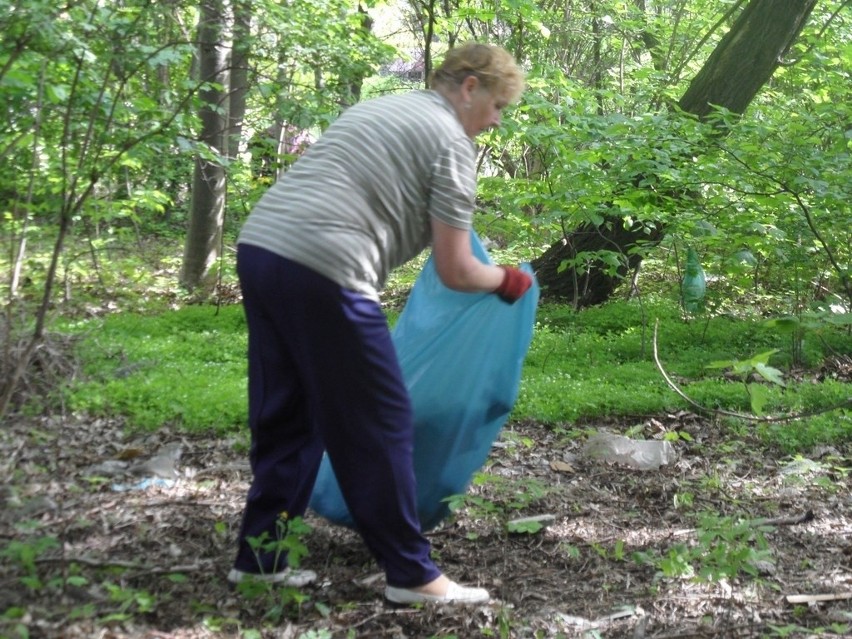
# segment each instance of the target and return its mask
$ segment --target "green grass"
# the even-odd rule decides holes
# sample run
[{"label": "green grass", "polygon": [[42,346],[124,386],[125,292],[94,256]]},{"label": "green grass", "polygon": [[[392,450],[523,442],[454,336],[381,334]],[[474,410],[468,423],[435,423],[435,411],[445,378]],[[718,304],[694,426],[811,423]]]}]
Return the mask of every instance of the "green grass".
[{"label": "green grass", "polygon": [[[706,407],[746,413],[750,411],[749,395],[742,380],[707,367],[712,361],[748,359],[756,353],[778,349],[770,363],[783,369],[789,338],[766,327],[762,320],[719,318],[684,321],[672,301],[660,300],[643,303],[618,301],[577,313],[552,304],[540,307],[533,341],[524,367],[519,396],[511,418],[553,423],[588,423],[603,417],[635,418],[689,408],[688,404],[667,386],[653,360],[653,324],[658,322],[659,357],[668,373],[691,398]],[[85,378],[68,389],[67,401],[74,410],[100,415],[124,416],[131,428],[152,429],[169,424],[190,431],[230,432],[245,425],[246,328],[240,305],[191,307],[149,315],[126,313],[72,324],[67,327],[83,336],[78,352],[85,364]],[[754,428],[789,452],[818,444],[852,440],[852,421],[847,414],[839,411],[786,424],[759,424]],[[785,388],[768,384],[767,413],[778,414],[813,411],[843,401],[849,394],[849,384],[829,381],[815,385],[807,375],[799,382],[789,380]],[[849,351],[849,342],[841,332],[824,336],[826,347]],[[398,309],[387,311],[392,321]]]},{"label": "green grass", "polygon": [[[544,306],[539,310],[536,334],[524,368],[521,391],[512,417],[559,423],[592,422],[599,417],[639,417],[693,408],[667,385],[653,360],[653,333],[657,323],[659,360],[685,394],[703,407],[748,414],[752,413],[750,395],[744,379],[707,366],[716,361],[748,360],[760,352],[775,351],[769,363],[785,373],[785,387],[761,382],[767,392],[766,414],[778,416],[817,412],[848,400],[851,385],[829,379],[816,384],[810,374],[788,376],[792,356],[789,336],[774,329],[761,318],[732,318],[725,316],[684,321],[674,303],[664,300],[650,300],[641,308],[637,302],[616,301],[577,313],[561,306]],[[788,422],[746,422],[769,443],[790,454],[817,445],[852,441],[852,419],[847,411],[838,410]],[[851,344],[843,328],[823,333],[806,344],[807,360],[817,364],[829,353],[849,353]]]},{"label": "green grass", "polygon": [[153,429],[163,425],[176,425],[189,430],[230,431],[245,423],[246,367],[246,329],[241,305],[231,305],[217,309],[212,306],[193,306],[152,316],[131,314],[110,315],[105,318],[76,324],[75,330],[82,330],[84,338],[78,351],[84,365],[85,380],[69,389],[68,400],[72,408],[98,415],[124,416],[132,428]]}]

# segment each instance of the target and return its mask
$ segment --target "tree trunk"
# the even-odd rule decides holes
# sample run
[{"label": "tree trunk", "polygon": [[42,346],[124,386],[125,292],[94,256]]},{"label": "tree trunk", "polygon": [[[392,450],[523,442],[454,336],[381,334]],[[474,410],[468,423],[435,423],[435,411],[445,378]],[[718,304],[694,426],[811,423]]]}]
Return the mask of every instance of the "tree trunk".
[{"label": "tree trunk", "polygon": [[[785,53],[798,36],[810,15],[817,0],[752,0],[744,9],[695,77],[678,104],[686,112],[705,119],[717,105],[741,115],[779,65]],[[632,250],[641,242],[645,248],[658,244],[665,235],[665,228],[655,228],[648,234],[646,225],[638,222],[626,229],[620,217],[612,216],[600,227],[587,224],[569,233],[532,262],[545,297],[572,303],[577,309],[607,301],[623,278],[641,262],[641,256]],[[582,251],[614,251],[625,257],[615,272],[607,272],[601,263],[592,263],[586,272],[571,265]]]},{"label": "tree trunk", "polygon": [[210,293],[215,285],[216,264],[220,255],[222,227],[224,218],[226,185],[224,166],[218,158],[226,152],[227,109],[223,108],[227,103],[227,52],[223,44],[225,16],[222,0],[202,0],[198,27],[200,80],[207,83],[199,93],[202,103],[199,113],[201,124],[200,143],[207,148],[196,155],[193,179],[190,216],[180,282],[187,290],[196,292],[202,297]]},{"label": "tree trunk", "polygon": [[803,29],[817,0],[753,0],[745,8],[729,32],[724,36],[695,77],[678,105],[685,111],[703,118],[709,115],[715,105],[723,106],[734,113],[742,114],[763,86],[771,77],[783,59],[784,55]]},{"label": "tree trunk", "polygon": [[251,34],[250,29],[252,14],[252,6],[250,0],[238,0],[233,3],[233,24],[232,49],[229,80],[228,84],[230,91],[228,114],[228,156],[232,159],[237,157],[241,151],[240,146],[242,137],[243,121],[246,111],[246,98],[248,91],[248,67],[251,44]]},{"label": "tree trunk", "polygon": [[[658,244],[665,234],[660,227],[647,227],[638,222],[627,228],[620,217],[612,220],[611,227],[606,223],[599,227],[592,224],[584,224],[552,246],[540,257],[532,262],[540,284],[546,288],[546,295],[550,298],[570,303],[577,309],[605,302],[628,273],[640,266],[641,258],[638,252],[629,255],[624,251],[640,239],[644,243]],[[602,250],[614,251],[620,254],[620,265],[617,269],[607,268],[594,262],[572,265],[575,259],[585,253],[593,253]],[[545,281],[544,274],[549,274],[549,281]]]},{"label": "tree trunk", "polygon": [[[348,80],[349,90],[349,95],[343,104],[344,108],[358,103],[361,99],[363,83],[365,76],[365,72],[360,72]],[[369,36],[373,28],[373,20],[359,2],[357,7],[357,11],[360,25],[359,29],[365,36]]]}]

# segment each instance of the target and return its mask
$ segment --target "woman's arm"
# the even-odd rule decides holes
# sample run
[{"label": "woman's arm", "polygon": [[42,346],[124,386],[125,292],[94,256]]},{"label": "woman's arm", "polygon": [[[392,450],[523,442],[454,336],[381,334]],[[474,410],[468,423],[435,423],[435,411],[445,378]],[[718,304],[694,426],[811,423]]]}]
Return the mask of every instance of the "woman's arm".
[{"label": "woman's arm", "polygon": [[432,231],[433,237],[432,250],[437,272],[443,284],[451,289],[466,292],[493,292],[500,286],[504,277],[504,271],[500,267],[483,263],[474,256],[471,249],[470,231],[451,226],[432,217]]}]

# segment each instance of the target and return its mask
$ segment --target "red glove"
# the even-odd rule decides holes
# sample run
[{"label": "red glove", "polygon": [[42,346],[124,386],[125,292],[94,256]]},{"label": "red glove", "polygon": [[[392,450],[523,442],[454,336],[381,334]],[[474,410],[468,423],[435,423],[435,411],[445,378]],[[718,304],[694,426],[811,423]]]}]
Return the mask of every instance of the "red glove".
[{"label": "red glove", "polygon": [[505,302],[512,304],[518,300],[532,285],[532,279],[530,275],[519,269],[502,265],[500,267],[504,272],[502,283],[494,292]]}]

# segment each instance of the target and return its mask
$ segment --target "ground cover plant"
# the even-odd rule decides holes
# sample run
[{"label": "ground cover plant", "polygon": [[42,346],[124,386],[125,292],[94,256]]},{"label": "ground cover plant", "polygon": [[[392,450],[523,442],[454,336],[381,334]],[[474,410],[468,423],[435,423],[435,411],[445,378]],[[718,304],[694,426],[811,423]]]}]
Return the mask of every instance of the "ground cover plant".
[{"label": "ground cover plant", "polygon": [[[621,301],[577,314],[558,306],[540,308],[538,325],[526,366],[514,418],[553,421],[573,421],[605,415],[625,416],[649,414],[684,409],[689,406],[668,387],[653,361],[652,327],[641,325],[653,319],[660,329],[659,348],[670,372],[684,378],[684,389],[709,409],[716,407],[748,413],[752,407],[747,380],[713,367],[719,364],[747,361],[757,353],[773,352],[771,360],[779,366],[790,359],[788,336],[762,319],[738,320],[722,317],[684,321],[676,301],[659,301],[642,310],[637,301]],[[239,304],[221,306],[197,305],[155,316],[119,314],[75,324],[83,337],[80,350],[86,362],[85,379],[68,394],[68,408],[98,416],[123,415],[131,427],[151,430],[166,424],[189,430],[232,432],[245,422],[245,321]],[[830,377],[816,387],[807,378],[793,379],[762,380],[768,394],[764,411],[782,416],[812,411],[844,402],[848,388]],[[843,354],[847,337],[842,328],[825,334],[825,352]],[[799,431],[819,430],[837,417],[829,413],[799,421]],[[838,437],[849,436],[843,419],[839,422]],[[820,350],[819,362],[827,356]]]},{"label": "ground cover plant", "polygon": [[[151,307],[111,313],[106,297],[85,300],[60,325],[74,363],[65,385],[13,416],[0,435],[4,476],[0,585],[0,635],[8,637],[681,637],[841,637],[852,629],[848,595],[852,589],[850,471],[852,428],[847,408],[818,413],[847,400],[850,381],[850,342],[843,326],[822,327],[805,341],[803,363],[794,363],[791,336],[763,313],[684,315],[673,276],[661,271],[648,276],[659,284],[640,296],[577,312],[562,305],[542,304],[516,408],[469,491],[452,499],[453,515],[430,535],[441,563],[461,580],[490,587],[495,603],[468,611],[390,608],[381,599],[382,576],[356,535],[310,514],[302,521],[283,521],[279,539],[256,542],[298,549],[293,558],[320,573],[319,584],[302,590],[250,587],[230,591],[224,583],[249,474],[244,423],[244,326],[237,288],[226,277],[219,305],[188,304],[178,296],[151,294]],[[587,444],[602,431],[671,446],[675,457],[657,469],[641,470],[591,456]],[[419,266],[397,273],[383,302],[393,322]],[[749,421],[713,411],[752,414],[755,385],[767,390],[760,414]],[[691,405],[666,383],[653,356],[656,345],[660,363],[679,389],[707,410]],[[813,412],[809,417],[773,420]]]}]

